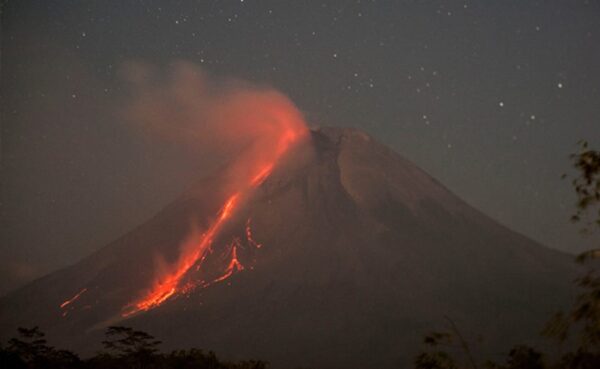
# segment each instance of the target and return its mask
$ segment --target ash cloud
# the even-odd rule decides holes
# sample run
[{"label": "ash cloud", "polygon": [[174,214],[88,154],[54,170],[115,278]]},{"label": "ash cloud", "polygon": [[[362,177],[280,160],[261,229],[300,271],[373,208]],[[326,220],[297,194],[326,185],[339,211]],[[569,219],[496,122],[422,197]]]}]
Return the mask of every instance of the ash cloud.
[{"label": "ash cloud", "polygon": [[232,159],[239,162],[242,157],[252,156],[248,161],[256,162],[272,156],[280,138],[288,132],[301,132],[306,130],[303,116],[290,99],[280,92],[270,87],[239,80],[212,77],[201,68],[189,62],[178,61],[161,70],[151,65],[137,62],[127,63],[122,69],[123,76],[130,84],[130,98],[123,110],[126,119],[145,134],[151,137],[163,139],[186,148],[196,155]]},{"label": "ash cloud", "polygon": [[[164,73],[150,66],[137,63],[127,65],[124,69],[125,76],[131,83],[131,99],[123,110],[126,118],[146,133],[160,137],[192,149],[194,155],[214,157],[229,157],[229,162],[215,192],[224,197],[219,211],[199,234],[193,225],[187,240],[179,245],[179,255],[175,263],[166,263],[158,254],[154,277],[140,295],[124,307],[123,317],[157,307],[172,296],[187,289],[182,284],[183,277],[195,266],[200,269],[215,237],[253,191],[271,172],[291,146],[306,136],[307,128],[301,113],[285,95],[273,89],[240,81],[215,79],[210,77],[198,67],[186,62],[173,63]],[[236,251],[232,248],[230,263],[237,262]],[[218,281],[230,277],[231,271],[226,269]]]}]

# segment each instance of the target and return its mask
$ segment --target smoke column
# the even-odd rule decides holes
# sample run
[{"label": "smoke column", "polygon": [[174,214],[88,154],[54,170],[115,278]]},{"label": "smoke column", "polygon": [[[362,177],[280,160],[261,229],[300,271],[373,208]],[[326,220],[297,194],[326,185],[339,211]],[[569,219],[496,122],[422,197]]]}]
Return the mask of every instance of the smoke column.
[{"label": "smoke column", "polygon": [[[306,136],[307,128],[301,113],[285,95],[271,88],[261,87],[240,81],[212,79],[198,67],[186,62],[179,62],[171,65],[167,73],[160,73],[150,66],[137,63],[127,65],[124,69],[125,76],[132,84],[132,100],[125,110],[126,118],[147,133],[190,147],[202,155],[233,156],[224,181],[220,186],[228,195],[220,210],[206,230],[194,230],[180,247],[180,253],[176,262],[166,267],[156,269],[154,278],[145,290],[123,309],[122,315],[127,316],[154,308],[189,287],[182,285],[182,279],[192,267],[200,268],[213,240],[251,192],[265,180],[289,148]],[[230,265],[237,265],[237,269],[241,269],[234,248]],[[231,275],[231,267],[219,281]]]}]

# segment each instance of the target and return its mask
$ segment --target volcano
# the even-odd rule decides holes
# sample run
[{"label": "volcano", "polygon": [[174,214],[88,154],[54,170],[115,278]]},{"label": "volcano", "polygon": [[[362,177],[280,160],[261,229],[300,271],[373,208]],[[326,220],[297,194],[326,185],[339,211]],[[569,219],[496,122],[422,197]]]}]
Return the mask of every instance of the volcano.
[{"label": "volcano", "polygon": [[[499,353],[516,343],[534,343],[549,314],[569,304],[575,271],[570,256],[542,246],[496,223],[458,198],[423,171],[359,129],[323,128],[311,130],[306,139],[294,146],[276,166],[258,174],[253,190],[239,203],[220,186],[227,169],[199,182],[144,224],[76,264],[46,276],[0,299],[0,339],[7,340],[18,326],[40,325],[54,344],[84,353],[95,350],[106,325],[126,325],[147,331],[164,341],[164,349],[194,347],[213,350],[229,359],[258,358],[270,361],[275,368],[309,367],[320,368],[389,368],[409,364],[425,333],[440,327],[448,315],[466,336],[483,336],[480,353]],[[182,255],[192,253],[191,262],[182,262]],[[198,244],[207,239],[202,249],[190,247]]]}]

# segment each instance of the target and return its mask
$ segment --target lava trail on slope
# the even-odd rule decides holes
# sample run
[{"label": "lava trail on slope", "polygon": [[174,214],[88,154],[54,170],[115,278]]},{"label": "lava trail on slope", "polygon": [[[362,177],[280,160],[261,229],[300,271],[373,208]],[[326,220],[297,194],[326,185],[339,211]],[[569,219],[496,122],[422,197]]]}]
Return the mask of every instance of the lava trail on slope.
[{"label": "lava trail on slope", "polygon": [[[125,318],[157,307],[175,297],[225,280],[235,273],[245,269],[239,257],[240,248],[257,249],[262,245],[253,239],[249,218],[243,231],[247,241],[242,244],[237,241],[216,245],[215,241],[224,227],[228,224],[257,187],[265,181],[289,149],[300,141],[309,137],[307,126],[301,113],[285,95],[271,88],[238,81],[210,79],[202,70],[190,63],[180,62],[172,64],[168,76],[156,76],[151,67],[141,64],[131,64],[126,71],[132,84],[132,99],[124,110],[126,119],[144,132],[188,148],[194,154],[203,157],[228,158],[229,164],[214,190],[223,196],[223,202],[210,222],[201,229],[195,224],[180,246],[174,262],[164,262],[164,255],[158,252],[151,279],[127,292],[133,295],[123,303],[118,316]],[[80,294],[65,302],[72,309]],[[211,192],[199,196],[215,196]],[[218,261],[214,255],[222,257]],[[91,286],[81,286],[89,290]]]}]

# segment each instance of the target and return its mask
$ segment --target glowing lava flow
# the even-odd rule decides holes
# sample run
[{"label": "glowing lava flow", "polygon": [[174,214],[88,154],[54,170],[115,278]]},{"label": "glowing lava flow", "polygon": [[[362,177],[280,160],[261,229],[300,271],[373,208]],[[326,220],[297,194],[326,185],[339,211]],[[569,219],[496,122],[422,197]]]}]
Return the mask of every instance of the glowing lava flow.
[{"label": "glowing lava flow", "polygon": [[59,306],[62,311],[62,316],[65,317],[69,314],[69,310],[72,310],[72,306],[70,309],[69,307],[70,305],[80,298],[82,294],[84,294],[87,290],[87,288],[83,288],[83,289],[79,291],[79,292],[69,299],[61,303]]},{"label": "glowing lava flow", "polygon": [[237,255],[237,244],[234,242],[231,246],[231,259],[226,269],[224,274],[216,279],[210,284],[215,283],[225,280],[230,277],[235,271],[239,271],[244,270],[244,266],[239,262]]},{"label": "glowing lava flow", "polygon": [[273,169],[273,163],[265,165],[262,169],[261,169],[259,173],[252,178],[251,183],[254,186],[256,186],[263,182],[269,175]]},{"label": "glowing lava flow", "polygon": [[253,237],[251,228],[250,223],[251,223],[251,219],[249,218],[246,223],[245,231],[246,235],[247,242],[252,246],[253,246],[258,249],[260,249],[262,246],[263,245],[255,241]]},{"label": "glowing lava flow", "polygon": [[[176,294],[189,292],[194,286],[182,283],[182,279],[195,264],[199,270],[207,255],[211,250],[212,241],[227,221],[237,209],[242,198],[247,196],[250,192],[261,184],[270,175],[279,159],[288,149],[305,131],[304,127],[296,130],[289,128],[284,131],[268,156],[268,160],[258,160],[254,163],[251,158],[245,158],[253,169],[245,182],[239,185],[237,192],[230,196],[222,207],[217,218],[208,229],[199,239],[192,239],[191,242],[183,245],[181,254],[177,262],[168,273],[157,278],[146,294],[136,301],[125,306],[121,314],[124,318],[137,313],[155,308]],[[244,269],[238,258],[236,245],[232,244],[230,261],[223,275],[209,283],[200,286],[205,287],[211,284],[227,279],[236,271],[240,271]],[[248,240],[254,244],[258,249],[261,245],[253,241],[248,223],[246,229]]]},{"label": "glowing lava flow", "polygon": [[141,311],[146,311],[159,305],[176,293],[181,279],[196,262],[203,257],[205,253],[208,249],[214,237],[227,220],[231,215],[239,200],[240,192],[231,195],[221,210],[219,216],[206,233],[203,234],[200,240],[190,253],[184,253],[180,258],[175,269],[172,273],[166,275],[160,280],[156,281],[150,292],[143,298],[127,307],[127,309],[122,315],[126,317]]},{"label": "glowing lava flow", "polygon": [[81,295],[87,291],[87,288],[84,288],[71,298],[63,302],[60,306],[61,309],[63,309],[78,299]]}]

